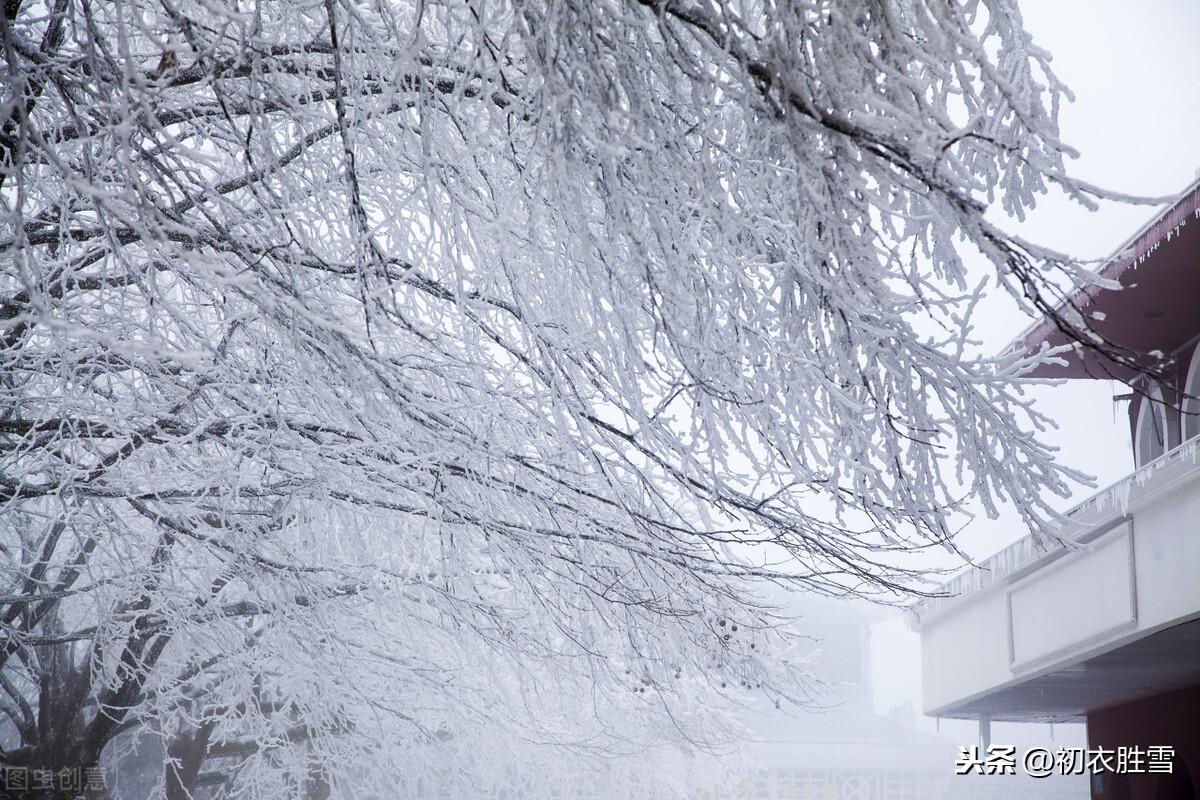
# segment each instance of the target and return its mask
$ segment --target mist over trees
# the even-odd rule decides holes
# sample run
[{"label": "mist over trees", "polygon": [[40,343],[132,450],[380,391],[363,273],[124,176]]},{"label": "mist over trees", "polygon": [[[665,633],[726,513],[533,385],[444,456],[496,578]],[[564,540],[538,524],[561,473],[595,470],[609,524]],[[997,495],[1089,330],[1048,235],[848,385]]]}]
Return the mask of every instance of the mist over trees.
[{"label": "mist over trees", "polygon": [[[42,769],[77,768],[152,739],[154,796],[285,797],[417,796],[447,779],[480,792],[552,793],[577,770],[647,782],[655,770],[609,769],[613,753],[644,764],[662,743],[720,741],[723,708],[751,694],[783,702],[804,696],[804,673],[756,586],[896,599],[921,578],[903,555],[949,542],[966,499],[1008,499],[1040,531],[1071,477],[1035,435],[1045,423],[1019,394],[1019,366],[972,355],[971,314],[986,282],[999,283],[1031,314],[1052,311],[1077,266],[1006,233],[988,209],[1021,215],[1050,184],[1085,203],[1096,193],[1066,175],[1054,116],[1066,92],[1024,30],[1015,2],[728,2],[548,0],[541,2],[7,0],[0,140],[0,763]],[[1057,320],[1086,337],[1076,315]]]}]

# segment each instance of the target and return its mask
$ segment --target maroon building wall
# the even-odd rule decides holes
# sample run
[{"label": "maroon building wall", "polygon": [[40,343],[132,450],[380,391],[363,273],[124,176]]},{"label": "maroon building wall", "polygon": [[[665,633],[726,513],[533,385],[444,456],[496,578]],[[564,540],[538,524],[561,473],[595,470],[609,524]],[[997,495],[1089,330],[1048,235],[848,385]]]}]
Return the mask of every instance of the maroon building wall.
[{"label": "maroon building wall", "polygon": [[1173,746],[1175,751],[1174,774],[1129,774],[1123,777],[1108,774],[1093,782],[1092,797],[1099,800],[1200,800],[1200,685],[1157,695],[1142,700],[1089,713],[1087,717],[1088,748],[1146,747],[1160,745]]}]

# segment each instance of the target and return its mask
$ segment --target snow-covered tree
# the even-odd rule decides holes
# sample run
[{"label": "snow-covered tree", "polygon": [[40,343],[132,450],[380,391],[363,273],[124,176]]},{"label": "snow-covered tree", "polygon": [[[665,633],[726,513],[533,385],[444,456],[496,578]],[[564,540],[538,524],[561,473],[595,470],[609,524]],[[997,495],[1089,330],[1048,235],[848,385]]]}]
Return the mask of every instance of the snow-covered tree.
[{"label": "snow-covered tree", "polygon": [[1097,193],[1066,175],[1055,119],[1064,92],[1021,24],[1016,2],[579,0],[228,0],[7,0],[0,137],[0,598],[3,761],[45,769],[81,765],[153,738],[162,767],[152,786],[174,799],[197,789],[239,796],[325,795],[404,781],[462,780],[490,791],[553,745],[578,754],[636,752],[671,730],[695,742],[720,735],[710,711],[735,692],[795,693],[794,674],[754,585],[772,581],[819,592],[893,597],[919,577],[903,555],[949,541],[965,499],[1008,500],[1040,531],[1071,476],[1035,436],[1045,423],[1020,394],[1020,366],[974,355],[970,316],[987,280],[1089,341],[1079,315],[1055,311],[1060,290],[1083,274],[1071,261],[1014,238],[987,214],[993,208],[1019,217],[1050,184],[1086,204]]}]

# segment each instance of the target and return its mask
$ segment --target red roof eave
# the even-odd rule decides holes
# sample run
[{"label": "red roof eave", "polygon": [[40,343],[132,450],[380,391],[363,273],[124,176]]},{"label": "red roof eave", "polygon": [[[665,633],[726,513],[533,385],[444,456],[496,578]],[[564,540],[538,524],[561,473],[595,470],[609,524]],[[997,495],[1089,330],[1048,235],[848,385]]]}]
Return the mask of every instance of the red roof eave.
[{"label": "red roof eave", "polygon": [[[1151,219],[1117,248],[1098,270],[1098,276],[1106,281],[1121,283],[1123,294],[1096,283],[1081,287],[1057,309],[1065,311],[1071,302],[1079,308],[1102,313],[1107,323],[1094,323],[1097,330],[1118,345],[1140,352],[1158,349],[1158,341],[1168,342],[1172,337],[1154,329],[1163,327],[1162,323],[1143,323],[1142,317],[1160,313],[1149,308],[1164,305],[1162,294],[1168,287],[1156,287],[1144,277],[1139,282],[1144,288],[1135,297],[1127,291],[1140,285],[1132,282],[1132,271],[1147,264],[1160,247],[1182,236],[1189,221],[1200,222],[1200,177],[1186,188],[1174,203]],[[1041,365],[1029,373],[1036,376],[1059,377],[1127,378],[1124,372],[1098,354],[1077,352],[1065,357],[1066,365]],[[1044,319],[1034,323],[1002,351],[1014,359],[1035,354],[1044,346],[1056,347],[1069,343],[1065,334],[1050,320]],[[1185,270],[1188,278],[1195,274],[1200,283],[1200,270],[1195,270],[1186,253],[1174,253],[1171,259],[1157,259],[1153,270]],[[1191,320],[1177,320],[1176,328],[1192,324]],[[1141,350],[1148,336],[1154,346]],[[1154,277],[1153,272],[1143,271],[1143,276]],[[1157,283],[1167,283],[1165,274]],[[1189,287],[1177,285],[1179,292]]]}]

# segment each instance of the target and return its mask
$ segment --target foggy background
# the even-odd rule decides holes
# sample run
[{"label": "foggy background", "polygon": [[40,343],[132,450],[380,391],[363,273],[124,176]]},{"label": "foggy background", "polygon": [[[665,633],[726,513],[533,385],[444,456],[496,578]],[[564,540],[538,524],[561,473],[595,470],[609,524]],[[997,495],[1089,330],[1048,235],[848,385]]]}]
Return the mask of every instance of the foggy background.
[{"label": "foggy background", "polygon": [[[1027,0],[1021,4],[1025,23],[1036,44],[1052,52],[1054,70],[1076,95],[1076,103],[1064,106],[1060,118],[1063,140],[1080,152],[1073,165],[1076,176],[1112,191],[1148,196],[1175,195],[1200,173],[1200,91],[1195,84],[1200,72],[1200,3],[1193,0]],[[1071,381],[1034,390],[1039,407],[1060,426],[1044,438],[1061,449],[1061,460],[1096,477],[1096,487],[1077,487],[1074,497],[1060,506],[1065,509],[1134,471],[1126,404],[1112,397],[1128,390],[1114,381]],[[1085,258],[1105,258],[1161,207],[1105,203],[1094,213],[1051,193],[1026,222],[1004,221],[1005,226],[1036,242]],[[871,677],[876,711],[887,715],[911,706],[918,726],[933,731],[940,723],[922,715],[919,638],[897,614],[871,626]],[[975,559],[985,558],[1025,535],[1017,516],[1004,512],[996,521],[980,515],[961,533],[960,546]],[[998,743],[1045,742],[1083,744],[1083,725],[1057,726],[994,723],[991,740]],[[997,353],[1030,323],[999,299],[987,310],[988,328],[978,331]],[[971,721],[941,720],[940,734],[966,746],[977,739],[977,725]]]}]

